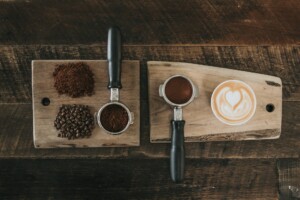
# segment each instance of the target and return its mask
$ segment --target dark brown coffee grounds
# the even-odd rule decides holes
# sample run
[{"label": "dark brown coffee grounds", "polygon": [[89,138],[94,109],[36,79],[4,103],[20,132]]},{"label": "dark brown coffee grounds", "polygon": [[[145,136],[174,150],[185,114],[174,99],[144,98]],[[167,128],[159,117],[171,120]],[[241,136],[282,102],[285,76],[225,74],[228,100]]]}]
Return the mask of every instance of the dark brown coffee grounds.
[{"label": "dark brown coffee grounds", "polygon": [[58,137],[68,138],[69,139],[83,138],[91,136],[92,131],[94,127],[94,118],[90,111],[89,107],[85,105],[77,105],[73,104],[75,105],[62,105],[59,109],[59,111],[54,122],[54,124],[55,128],[60,131],[59,132]]},{"label": "dark brown coffee grounds", "polygon": [[105,129],[110,132],[119,132],[125,129],[128,123],[129,119],[128,113],[127,112],[122,106],[115,104],[110,104],[103,109],[101,113],[100,120],[103,127]]},{"label": "dark brown coffee grounds", "polygon": [[182,77],[174,77],[168,81],[165,87],[165,92],[166,96],[172,103],[179,104],[183,104],[189,101],[192,96],[193,92],[193,90],[192,86],[188,80]]},{"label": "dark brown coffee grounds", "polygon": [[76,63],[70,63],[57,65],[54,72],[53,71],[54,82],[55,80],[54,86],[59,94],[65,94],[74,98],[76,97],[80,97],[86,95],[90,96],[93,94],[94,90],[94,81],[93,76],[94,76],[88,65],[84,63],[80,62]]}]

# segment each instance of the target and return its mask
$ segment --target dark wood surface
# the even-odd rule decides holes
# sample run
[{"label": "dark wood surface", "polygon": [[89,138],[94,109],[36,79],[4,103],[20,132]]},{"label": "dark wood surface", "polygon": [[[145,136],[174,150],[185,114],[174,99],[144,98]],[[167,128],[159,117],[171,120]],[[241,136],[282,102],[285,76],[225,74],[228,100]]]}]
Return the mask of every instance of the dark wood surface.
[{"label": "dark wood surface", "polygon": [[279,180],[279,191],[281,199],[300,199],[300,163],[299,159],[283,159],[279,161],[278,160],[277,165]]},{"label": "dark wood surface", "polygon": [[89,44],[102,43],[106,42],[107,28],[113,24],[120,26],[124,37],[124,41],[128,44],[187,44],[234,45],[256,44],[260,45],[281,44],[299,44],[300,40],[299,13],[300,5],[298,0],[229,0],[225,1],[217,0],[191,0],[187,1],[177,0],[164,0],[142,1],[138,0],[124,1],[113,0],[109,1],[90,0],[86,1],[75,0],[71,1],[49,0],[42,1],[34,0],[2,1],[0,5],[0,17],[1,21],[0,32],[0,43],[5,44],[78,44]]},{"label": "dark wood surface", "polygon": [[[141,146],[136,148],[100,149],[75,149],[71,151],[62,149],[54,150],[34,150],[32,142],[32,122],[31,99],[31,60],[36,59],[105,59],[106,53],[106,46],[91,46],[87,45],[65,46],[47,45],[43,46],[30,45],[26,46],[16,46],[0,47],[0,57],[2,61],[1,65],[3,69],[0,75],[0,92],[3,111],[1,124],[15,129],[12,134],[10,128],[2,129],[0,137],[0,157],[38,157],[42,155],[50,157],[80,157],[84,156],[101,157],[121,157],[125,155],[140,157],[167,157],[169,153],[168,144],[149,144],[149,110],[146,60],[166,60],[204,64],[277,76],[281,78],[283,83],[283,110],[282,133],[281,138],[277,140],[255,141],[223,142],[191,143],[187,148],[187,157],[194,158],[200,157],[205,158],[276,158],[299,157],[298,153],[300,149],[299,142],[299,127],[297,123],[299,119],[299,104],[300,96],[299,92],[300,70],[299,46],[228,46],[212,47],[190,46],[124,46],[123,51],[123,59],[139,59],[141,63]],[[18,127],[15,118],[18,118],[17,123],[27,127],[23,130]],[[18,103],[13,105],[7,105],[7,103]],[[14,142],[18,145],[10,145]]]},{"label": "dark wood surface", "polygon": [[1,176],[0,183],[0,187],[1,199],[46,199],[88,199],[241,199],[277,199],[278,195],[277,186],[277,174],[275,165],[276,161],[273,159],[251,160],[253,159],[233,160],[226,160],[186,159],[186,177],[183,183],[177,184],[172,183],[169,177],[169,159],[143,160],[124,159],[114,160],[91,160],[87,159],[47,160],[12,160],[8,160],[0,160],[0,172]]},{"label": "dark wood surface", "polygon": [[[159,45],[151,46],[142,46],[144,45],[133,46],[124,44],[122,51],[124,60],[141,60],[141,92],[142,104],[147,103],[148,97],[147,92],[148,88],[147,81],[147,68],[146,61],[156,60],[159,61],[168,61],[193,63],[246,71],[276,76],[281,77],[283,84],[283,101],[300,101],[300,92],[299,88],[300,82],[300,57],[300,48],[298,45],[288,46],[194,46],[186,45],[166,46]],[[105,45],[11,45],[5,46],[0,44],[0,103],[31,103],[31,61],[39,59],[47,60],[48,59],[56,59],[60,60],[67,59],[84,59],[88,60],[101,59],[106,59],[107,53]]]},{"label": "dark wood surface", "polygon": [[[0,1],[0,167],[0,199],[198,199],[296,199],[298,194],[296,190],[300,187],[299,167],[300,135],[299,121],[300,115],[300,62],[299,49],[300,39],[299,16],[300,4],[298,0],[194,0],[116,1],[93,0],[89,1],[56,1],[22,0],[18,1]],[[283,109],[282,134],[279,140],[258,141],[190,143],[187,147],[187,169],[185,183],[177,184],[170,182],[168,164],[169,145],[163,144],[149,144],[149,119],[147,73],[146,62],[152,60],[175,61],[195,63],[272,75],[280,77],[283,83]],[[107,28],[113,23],[121,28],[124,42],[123,49],[123,59],[141,60],[141,146],[132,148],[110,148],[39,150],[33,148],[32,132],[31,83],[31,59],[106,59]]]},{"label": "dark wood surface", "polygon": [[[32,109],[31,104],[19,104],[9,105],[0,105],[0,109],[2,113],[0,116],[0,127],[2,128],[0,134],[0,158],[85,158],[85,157],[102,159],[105,158],[121,158],[125,157],[134,158],[165,158],[169,157],[169,144],[150,144],[149,122],[146,117],[142,117],[141,124],[141,143],[140,147],[100,148],[52,149],[35,149],[33,145],[32,122]],[[299,102],[285,102],[283,105],[283,124],[281,137],[276,140],[242,141],[213,142],[197,143],[189,143],[186,147],[186,157],[191,158],[299,158],[300,144],[299,136],[300,106]]]}]

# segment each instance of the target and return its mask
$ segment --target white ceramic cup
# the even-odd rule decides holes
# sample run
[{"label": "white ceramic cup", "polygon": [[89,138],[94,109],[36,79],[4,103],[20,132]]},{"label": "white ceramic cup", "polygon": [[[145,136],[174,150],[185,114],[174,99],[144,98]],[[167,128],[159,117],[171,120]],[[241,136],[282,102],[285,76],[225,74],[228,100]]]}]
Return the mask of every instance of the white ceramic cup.
[{"label": "white ceramic cup", "polygon": [[211,97],[211,108],[214,115],[218,120],[228,125],[241,125],[246,123],[254,116],[256,109],[256,98],[255,94],[253,90],[249,85],[242,81],[238,80],[228,80],[221,83],[215,88]]}]

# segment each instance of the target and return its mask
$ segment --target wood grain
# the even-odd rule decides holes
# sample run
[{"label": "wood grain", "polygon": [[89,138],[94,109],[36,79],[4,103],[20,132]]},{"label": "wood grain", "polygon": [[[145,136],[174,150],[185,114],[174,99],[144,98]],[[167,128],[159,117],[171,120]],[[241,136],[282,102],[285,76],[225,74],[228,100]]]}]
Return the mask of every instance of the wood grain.
[{"label": "wood grain", "polygon": [[[93,60],[46,60],[34,60],[32,63],[32,79],[33,101],[33,126],[34,144],[36,148],[78,147],[106,147],[110,146],[114,147],[127,146],[138,146],[140,142],[140,89],[139,85],[140,81],[139,65],[139,61],[123,61],[122,66],[121,82],[123,87],[120,91],[120,102],[124,104],[133,113],[134,121],[124,133],[117,135],[108,134],[96,124],[95,129],[93,129],[91,137],[82,139],[70,140],[63,138],[57,136],[58,132],[53,124],[60,106],[63,104],[80,104],[89,106],[93,114],[99,111],[100,108],[109,101],[110,93],[107,88],[108,78],[107,61]],[[91,96],[87,96],[79,98],[72,98],[65,95],[59,95],[54,87],[54,83],[53,72],[57,65],[62,64],[70,63],[83,62],[89,66],[94,75],[95,86],[94,90],[95,94]],[[50,106],[44,106],[41,102],[41,100],[46,97],[50,99]]]},{"label": "wood grain", "polygon": [[[140,60],[141,64],[141,96],[142,104],[148,102],[148,97],[147,93],[148,87],[147,78],[147,68],[146,61],[153,60],[184,62],[207,65],[231,69],[234,69],[276,76],[281,78],[283,83],[283,101],[300,101],[300,67],[300,50],[299,46],[228,46],[214,47],[208,46],[204,47],[198,46],[125,46],[122,50],[124,60]],[[91,60],[98,59],[105,60],[107,55],[106,46],[96,45],[91,46],[87,45],[30,45],[28,46],[0,46],[0,103],[31,103],[31,60],[38,60],[54,59],[63,60],[72,59]]]},{"label": "wood grain", "polygon": [[[147,121],[147,109],[145,105],[141,105],[141,138],[139,147],[101,148],[75,148],[71,150],[66,148],[60,149],[35,149],[33,144],[32,109],[32,104],[6,104],[0,106],[1,113],[0,118],[0,158],[57,158],[61,159],[70,158],[95,158],[99,159],[110,158],[169,158],[170,144],[154,144],[150,143],[150,132],[149,121]],[[237,158],[241,159],[252,158],[299,158],[300,146],[300,140],[299,136],[300,106],[298,102],[283,102],[283,110],[282,133],[280,138],[276,140],[244,141],[211,142],[199,143],[189,143],[186,147],[186,158]]]},{"label": "wood grain", "polygon": [[[221,141],[228,140],[244,140],[267,139],[274,139],[279,138],[281,131],[282,99],[282,84],[280,78],[265,75],[215,67],[211,66],[201,65],[179,62],[172,62],[150,61],[148,63],[149,106],[150,114],[150,142],[157,143],[170,142],[171,135],[170,126],[170,122],[173,118],[173,109],[159,95],[158,88],[170,77],[176,75],[182,75],[190,78],[195,85],[199,94],[191,103],[183,108],[183,119],[186,121],[185,126],[185,142]],[[255,94],[257,103],[255,114],[251,120],[245,124],[237,126],[229,126],[219,121],[213,114],[211,110],[211,96],[215,88],[221,83],[227,80],[240,80],[246,82],[253,90]],[[275,111],[270,113],[266,111],[266,104],[273,104],[275,107]]]},{"label": "wood grain", "polygon": [[182,44],[227,45],[249,45],[300,44],[300,30],[299,26],[300,20],[299,12],[300,6],[298,0],[229,0],[225,1],[215,0],[205,0],[201,1],[195,0],[184,1],[180,0],[162,0],[144,1],[134,0],[121,2],[117,0],[106,1],[100,0],[91,0],[83,2],[79,0],[70,1],[50,0],[41,1],[36,0],[24,1],[0,1],[0,17],[1,21],[0,34],[0,44],[81,44],[106,43],[107,28],[112,24],[120,26],[126,44]]},{"label": "wood grain", "polygon": [[[298,159],[279,160],[276,167],[274,158],[299,158],[300,84],[299,24],[300,20],[298,0],[208,0],[198,1],[164,0],[144,1],[134,0],[121,2],[116,0],[109,1],[97,0],[82,1],[36,0],[0,1],[0,167],[0,192],[3,199],[91,199],[251,199],[291,199],[292,195],[285,193],[287,184],[298,182]],[[147,60],[156,60],[195,63],[271,75],[281,77],[283,84],[283,117],[281,139],[269,141],[240,141],[189,143],[186,150],[188,158],[240,158],[236,160],[196,159],[187,159],[188,178],[184,184],[176,185],[169,181],[169,169],[168,164],[169,144],[149,144],[150,138],[147,73]],[[106,59],[106,49],[107,29],[112,23],[121,27],[123,38],[123,59],[141,61],[140,73],[141,79],[141,146],[130,148],[111,148],[35,149],[33,143],[31,77],[31,60],[42,59],[60,59],[102,60]],[[247,158],[267,158],[265,159],[245,159]],[[279,198],[278,189],[281,193]]]},{"label": "wood grain", "polygon": [[5,105],[0,105],[0,109],[2,113],[0,116],[0,125],[1,129],[0,134],[0,144],[1,158],[68,158],[85,158],[89,157],[108,158],[112,157],[117,158],[128,157],[128,149],[124,147],[124,148],[88,148],[74,148],[71,150],[67,148],[55,149],[38,149],[34,148],[33,139],[33,119],[32,104],[17,104],[11,105],[7,104]]},{"label": "wood grain", "polygon": [[[283,102],[282,134],[280,138],[275,140],[255,141],[238,141],[216,142],[194,143],[190,143],[186,144],[185,152],[187,157],[192,158],[197,158],[201,157],[208,158],[274,158],[299,158],[299,133],[300,107],[299,102]],[[162,157],[169,156],[170,146],[163,144],[155,144],[147,145],[145,144],[142,153],[132,151],[132,156]],[[150,133],[150,127],[147,126],[147,131],[148,129]],[[143,136],[141,141],[145,140]],[[149,137],[150,140],[150,134]]]},{"label": "wood grain", "polygon": [[300,160],[298,159],[282,159],[278,161],[277,162],[277,167],[279,178],[279,183],[280,199],[284,200],[287,199],[295,200],[300,198]]},{"label": "wood grain", "polygon": [[111,160],[86,159],[48,160],[41,159],[35,160],[12,160],[0,160],[1,167],[0,170],[0,191],[2,199],[43,199],[47,197],[49,199],[225,199],[259,199],[274,200],[278,198],[276,163],[274,159],[217,160],[197,159],[188,159],[186,162],[186,173],[184,182],[180,184],[175,184],[170,180],[169,173],[168,159],[156,159],[150,160],[146,159],[138,160],[131,159]]},{"label": "wood grain", "polygon": [[[0,123],[1,130],[0,157],[26,157],[35,158],[39,157],[64,158],[96,157],[101,158],[112,157],[116,158],[129,156],[134,157],[165,157],[169,155],[169,146],[162,144],[149,144],[150,135],[149,122],[147,67],[146,60],[155,60],[185,62],[215,66],[277,76],[281,78],[283,83],[283,126],[281,139],[272,141],[257,141],[223,142],[191,143],[187,153],[190,158],[270,158],[280,158],[289,157],[298,158],[299,138],[297,121],[300,120],[298,112],[300,112],[298,103],[299,99],[300,71],[299,46],[184,46],[124,46],[122,50],[124,59],[141,61],[140,73],[141,77],[141,125],[141,147],[128,150],[127,148],[79,149],[71,150],[34,150],[32,141],[31,96],[31,59],[106,59],[106,45],[22,45],[20,46],[0,46],[0,100],[1,104],[0,109],[2,113]],[[20,105],[6,105],[9,103],[20,103]]]}]

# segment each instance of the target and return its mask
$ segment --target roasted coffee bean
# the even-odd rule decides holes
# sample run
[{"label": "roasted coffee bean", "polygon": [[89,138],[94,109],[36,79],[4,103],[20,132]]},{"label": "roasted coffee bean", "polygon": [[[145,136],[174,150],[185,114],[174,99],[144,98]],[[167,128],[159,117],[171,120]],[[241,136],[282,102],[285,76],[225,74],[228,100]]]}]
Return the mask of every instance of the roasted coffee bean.
[{"label": "roasted coffee bean", "polygon": [[61,132],[58,135],[58,137],[66,138],[71,139],[82,138],[90,136],[92,131],[94,127],[94,118],[92,114],[91,114],[88,106],[78,105],[73,104],[75,105],[62,105],[59,109],[59,111],[55,120],[54,121],[54,127]]}]

